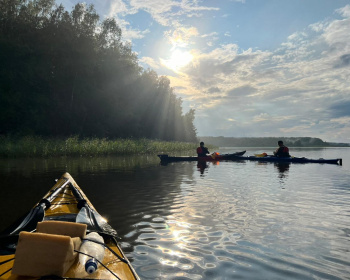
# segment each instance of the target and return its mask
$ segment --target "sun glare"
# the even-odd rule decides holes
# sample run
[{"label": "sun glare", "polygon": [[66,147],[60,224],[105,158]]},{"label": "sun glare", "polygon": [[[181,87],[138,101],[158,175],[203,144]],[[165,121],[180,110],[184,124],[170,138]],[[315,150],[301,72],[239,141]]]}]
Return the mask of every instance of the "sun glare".
[{"label": "sun glare", "polygon": [[178,49],[177,49],[172,52],[171,56],[168,60],[164,60],[164,65],[170,69],[171,69],[174,71],[178,71],[192,61],[193,57],[193,56],[190,52],[186,51],[182,51]]}]

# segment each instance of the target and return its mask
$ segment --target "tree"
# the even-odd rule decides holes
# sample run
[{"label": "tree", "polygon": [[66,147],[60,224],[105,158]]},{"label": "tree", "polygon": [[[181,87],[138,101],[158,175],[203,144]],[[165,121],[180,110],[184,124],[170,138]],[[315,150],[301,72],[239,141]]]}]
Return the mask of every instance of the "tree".
[{"label": "tree", "polygon": [[69,14],[62,5],[57,6],[53,0],[0,0],[0,121],[1,133],[36,134],[51,136],[64,136],[75,134],[83,136],[116,137],[139,137],[156,138],[165,140],[192,141],[196,138],[196,130],[193,124],[194,118],[194,109],[184,115],[182,111],[182,100],[177,97],[170,85],[170,81],[165,77],[160,77],[152,70],[144,70],[139,66],[137,57],[129,44],[123,42],[121,29],[113,19],[106,19],[100,23],[99,17],[92,5],[77,4]]}]

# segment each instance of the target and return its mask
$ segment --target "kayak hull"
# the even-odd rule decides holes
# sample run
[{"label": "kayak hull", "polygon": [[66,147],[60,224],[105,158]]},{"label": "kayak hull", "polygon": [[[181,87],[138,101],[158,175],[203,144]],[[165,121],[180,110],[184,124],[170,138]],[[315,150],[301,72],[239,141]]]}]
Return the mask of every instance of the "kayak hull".
[{"label": "kayak hull", "polygon": [[211,155],[203,157],[191,156],[174,156],[162,155],[158,155],[159,159],[160,157],[161,162],[172,162],[191,161],[218,161],[231,160],[238,156],[242,156],[244,155],[246,151],[240,151],[242,152],[231,153],[233,154]]},{"label": "kayak hull", "polygon": [[[117,233],[96,210],[90,201],[79,187],[70,174],[65,173],[42,199],[33,208],[23,220],[18,222],[0,234],[0,279],[39,279],[34,277],[21,276],[12,274],[11,271],[14,263],[15,251],[21,227],[29,231],[35,231],[37,222],[48,220],[75,222],[80,219],[79,223],[86,221],[88,232],[97,231],[104,239],[104,244],[110,248],[105,250],[105,256],[102,263],[108,268],[100,267],[94,274],[87,277],[90,279],[117,279],[117,277],[121,279],[139,279],[139,278],[124,254],[117,241]],[[85,277],[77,276],[78,266],[78,260],[69,268],[63,278],[76,278],[85,279]],[[40,211],[33,211],[33,209],[44,208],[44,216],[37,215]],[[83,216],[87,213],[88,216]]]},{"label": "kayak hull", "polygon": [[291,158],[285,157],[280,157],[268,156],[264,157],[250,156],[237,156],[232,159],[237,161],[244,160],[254,161],[265,162],[271,162],[292,163],[311,163],[332,164],[337,164],[342,165],[342,160],[341,158],[333,159],[322,159],[324,158],[316,159],[311,159],[303,157],[289,157]]}]

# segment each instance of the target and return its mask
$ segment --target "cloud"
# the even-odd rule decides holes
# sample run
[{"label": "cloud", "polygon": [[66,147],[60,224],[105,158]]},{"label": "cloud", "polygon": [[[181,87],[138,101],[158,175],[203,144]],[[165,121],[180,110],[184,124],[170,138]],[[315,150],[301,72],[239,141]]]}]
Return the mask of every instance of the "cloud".
[{"label": "cloud", "polygon": [[141,39],[145,37],[150,31],[149,29],[141,30],[133,28],[130,27],[130,23],[122,19],[116,19],[117,21],[117,23],[122,30],[123,39],[130,42],[136,39]]},{"label": "cloud", "polygon": [[[303,31],[291,34],[286,41],[275,51],[245,50],[240,49],[238,45],[232,44],[221,45],[207,53],[197,50],[197,54],[193,62],[183,72],[187,77],[187,82],[197,88],[201,98],[192,98],[190,102],[197,102],[197,111],[196,124],[202,135],[234,135],[233,130],[240,131],[246,123],[245,134],[256,135],[263,131],[269,131],[273,136],[281,133],[292,136],[301,135],[332,137],[339,137],[350,139],[349,129],[346,123],[350,115],[350,96],[349,92],[350,84],[350,42],[348,38],[350,31],[350,4],[337,11],[344,18],[323,21],[311,25]],[[214,132],[212,128],[217,121],[231,129],[225,132],[218,128]],[[328,131],[333,130],[340,127],[342,132],[327,136]],[[215,105],[210,107],[199,104],[203,101]],[[234,128],[228,119],[236,120]],[[252,124],[259,123],[259,129]]]},{"label": "cloud", "polygon": [[[179,71],[168,76],[176,94],[183,98],[184,107],[197,109],[195,123],[200,135],[250,136],[277,135],[294,136],[298,135],[334,138],[350,139],[349,119],[350,97],[349,91],[350,61],[350,5],[346,5],[324,20],[311,24],[304,29],[293,33],[276,49],[267,51],[254,48],[245,48],[233,43],[224,44],[219,40],[238,42],[232,30],[226,32],[205,28],[201,21],[203,16],[208,16],[210,12],[220,11],[218,7],[205,5],[200,1],[176,0],[116,0],[109,6],[109,15],[116,18],[123,31],[123,36],[130,41],[143,38],[152,32],[155,25],[163,34],[162,42],[167,41],[170,46],[163,47],[170,52],[177,48],[189,51],[193,56],[193,61]],[[159,58],[148,54],[139,61],[160,72],[165,72],[159,62]],[[147,25],[131,26],[133,17],[141,22],[145,16]],[[216,17],[224,20],[229,11],[224,11]],[[232,0],[230,2],[246,2],[243,0]],[[163,51],[162,56],[172,55]],[[97,5],[107,5],[105,1]],[[193,24],[196,16],[198,24]]]},{"label": "cloud", "polygon": [[169,41],[173,48],[179,47],[184,48],[188,46],[191,42],[191,38],[194,37],[198,36],[198,30],[194,27],[180,27],[176,29],[171,31],[169,30],[165,32],[165,36]]},{"label": "cloud", "polygon": [[114,0],[109,3],[111,3],[109,9],[107,16],[109,17],[113,17],[118,14],[130,14],[135,13],[135,10],[131,10],[129,6],[122,0]]},{"label": "cloud", "polygon": [[342,125],[348,125],[350,122],[350,117],[339,117],[341,118],[331,119],[330,118],[330,123],[334,123]]},{"label": "cloud", "polygon": [[339,57],[339,62],[333,67],[337,68],[340,68],[350,66],[350,54],[344,54]]},{"label": "cloud", "polygon": [[342,118],[344,117],[349,118],[350,116],[350,98],[346,98],[348,99],[345,99],[337,101],[329,106],[328,109],[330,111],[333,118]]},{"label": "cloud", "polygon": [[212,32],[208,34],[204,34],[200,35],[201,38],[212,37],[214,37],[218,35],[218,33],[216,32]]},{"label": "cloud", "polygon": [[143,57],[139,59],[140,62],[144,64],[149,66],[150,68],[155,69],[159,69],[160,67],[159,63],[154,60],[153,58],[149,57]]},{"label": "cloud", "polygon": [[220,93],[221,91],[219,87],[212,87],[208,89],[208,93]]},{"label": "cloud", "polygon": [[261,114],[254,116],[253,121],[256,122],[260,122],[271,121],[271,116],[267,113],[261,113]]},{"label": "cloud", "polygon": [[347,5],[342,8],[336,10],[336,12],[337,12],[341,15],[346,18],[350,18],[350,5]]},{"label": "cloud", "polygon": [[208,53],[202,53],[199,51],[195,53],[193,62],[186,67],[183,71],[192,81],[193,84],[201,88],[205,92],[210,87],[216,86],[228,90],[241,87],[251,81],[256,80],[256,75],[254,78],[252,74],[259,70],[260,64],[270,56],[270,52],[253,52],[250,50],[239,52],[239,47],[234,44],[227,44],[215,49]]},{"label": "cloud", "polygon": [[184,15],[186,17],[201,16],[201,12],[217,10],[219,8],[199,5],[197,1],[193,1],[161,0],[132,0],[128,1],[122,0],[116,0],[111,2],[107,16],[116,18],[117,21],[123,31],[123,37],[127,40],[140,39],[150,32],[149,29],[141,30],[134,28],[130,28],[130,22],[126,20],[126,16],[131,15],[137,16],[141,12],[145,12],[156,22],[162,26],[174,28],[176,29],[170,35],[171,31],[166,32],[166,36],[177,38],[179,35],[183,37],[183,42],[186,42],[187,37],[195,36],[198,33],[194,27],[185,27],[182,23]]},{"label": "cloud", "polygon": [[168,0],[130,0],[130,5],[132,8],[132,10],[141,10],[146,12],[150,14],[155,21],[161,25],[166,26],[180,26],[181,16],[192,17],[196,16],[196,17],[200,16],[202,11],[208,11],[219,10],[215,7],[200,6],[197,1],[190,1],[182,0],[184,1]]},{"label": "cloud", "polygon": [[310,129],[311,126],[307,125],[300,125],[298,126],[294,126],[286,128],[281,128],[280,131],[285,134],[305,135],[305,134],[309,133]]},{"label": "cloud", "polygon": [[230,90],[227,93],[227,98],[232,99],[236,98],[240,96],[244,96],[247,97],[253,94],[258,90],[249,85],[245,85],[247,86],[244,86]]}]

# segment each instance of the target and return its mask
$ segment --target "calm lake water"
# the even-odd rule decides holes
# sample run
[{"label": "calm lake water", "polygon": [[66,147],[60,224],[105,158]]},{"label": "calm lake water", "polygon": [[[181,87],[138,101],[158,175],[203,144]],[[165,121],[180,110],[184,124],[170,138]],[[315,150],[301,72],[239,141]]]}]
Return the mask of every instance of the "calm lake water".
[{"label": "calm lake water", "polygon": [[[29,159],[0,159],[0,206],[1,230],[29,210],[54,185],[54,180],[67,171],[71,174],[100,213],[106,217],[122,238],[121,245],[141,279],[350,279],[350,148],[304,149],[291,148],[291,155],[315,158],[343,158],[343,166],[324,164],[298,164],[280,165],[272,163],[244,162],[231,162],[209,163],[203,166],[197,166],[197,162],[172,163],[161,167],[157,156],[87,158]],[[247,155],[273,151],[265,148],[247,148]],[[242,150],[242,148],[221,148],[219,152],[227,153]]]}]

